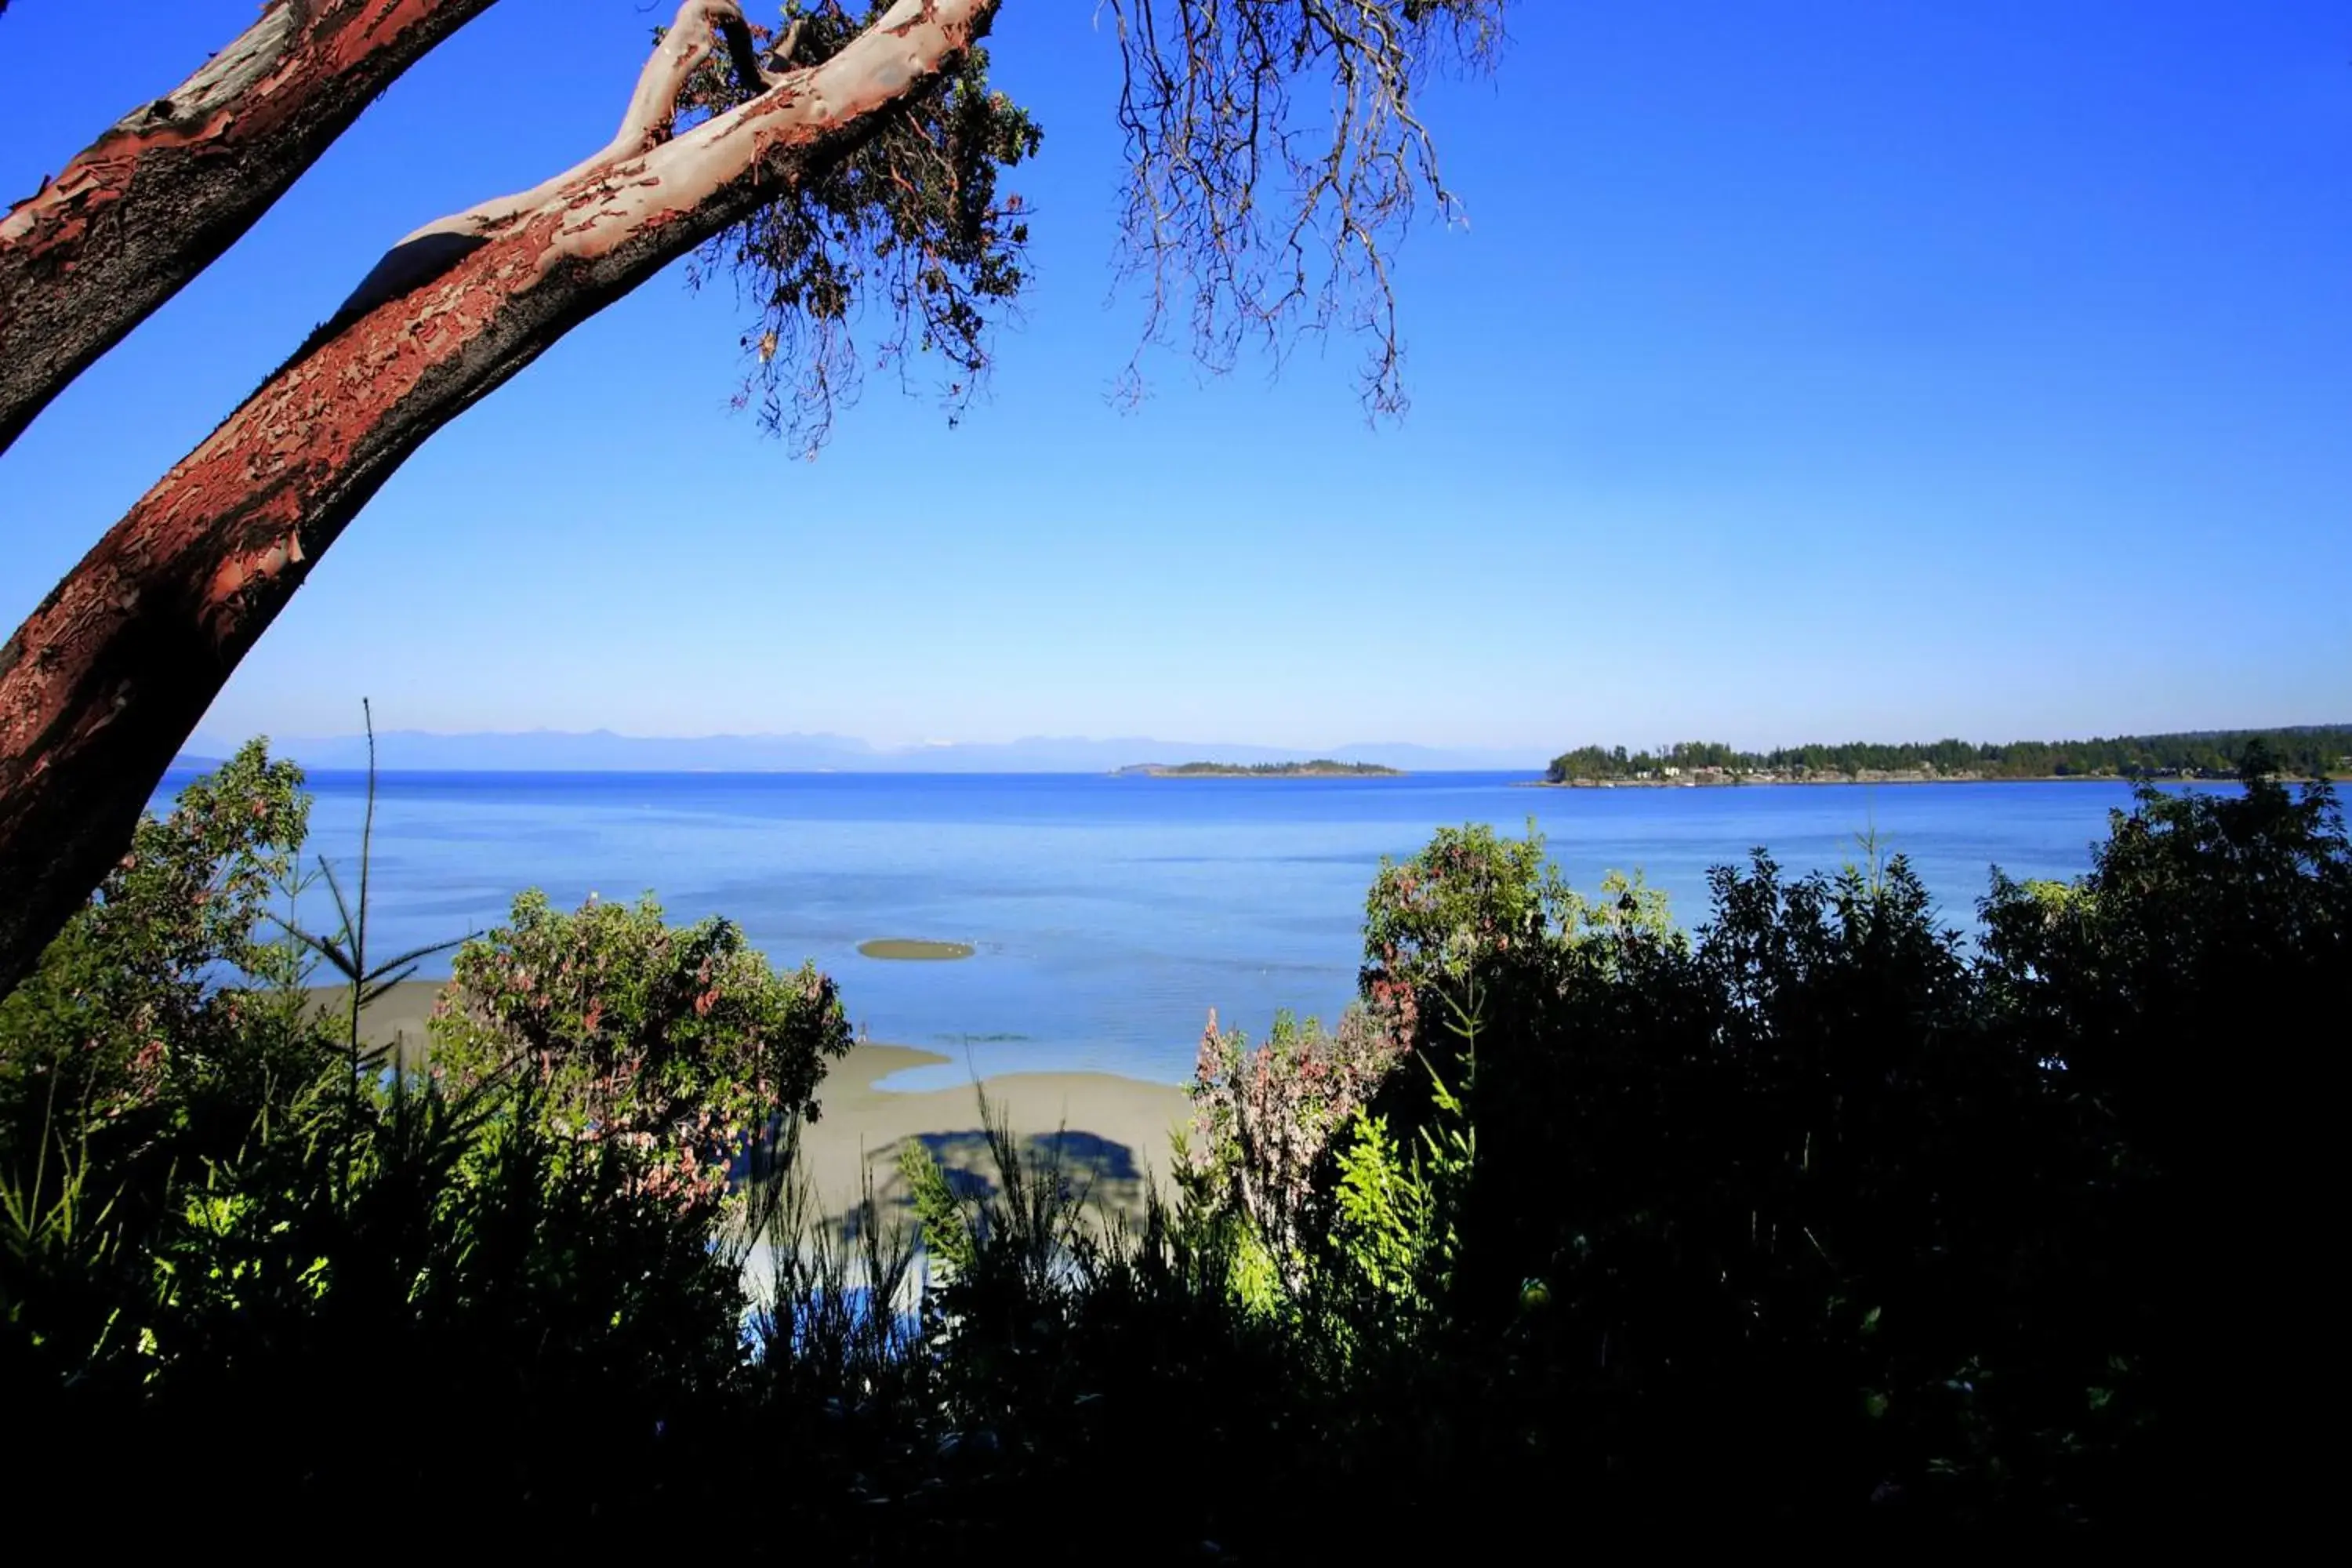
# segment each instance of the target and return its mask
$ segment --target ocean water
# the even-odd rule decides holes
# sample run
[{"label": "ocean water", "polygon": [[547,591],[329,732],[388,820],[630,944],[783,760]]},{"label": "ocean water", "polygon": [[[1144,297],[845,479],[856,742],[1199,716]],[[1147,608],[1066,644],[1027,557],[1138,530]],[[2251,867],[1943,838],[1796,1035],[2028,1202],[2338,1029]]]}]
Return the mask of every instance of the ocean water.
[{"label": "ocean water", "polygon": [[[1207,1011],[1258,1034],[1278,1008],[1332,1017],[1353,993],[1364,897],[1381,858],[1412,854],[1438,826],[1481,822],[1517,833],[1532,816],[1573,885],[1591,892],[1608,869],[1641,869],[1688,926],[1706,919],[1706,872],[1764,846],[1792,873],[1860,858],[1859,833],[1910,858],[1948,923],[1969,931],[1995,863],[2017,877],[2078,874],[2128,787],[2100,783],[1586,790],[1525,788],[1525,774],[1430,774],[1394,779],[1162,779],[1077,775],[411,773],[381,776],[373,839],[371,944],[383,954],[495,925],[519,889],[538,886],[561,906],[656,893],[674,919],[725,913],[780,965],[813,959],[837,978],[852,1016],[877,1040],[936,1048],[955,1061],[900,1075],[892,1085],[925,1089],[1010,1070],[1097,1070],[1172,1083],[1186,1080]],[[358,854],[364,775],[314,773],[311,851],[349,872]],[[866,960],[856,947],[878,936],[971,942],[975,957],[948,963]],[[320,894],[303,911],[314,927],[331,923]]]}]

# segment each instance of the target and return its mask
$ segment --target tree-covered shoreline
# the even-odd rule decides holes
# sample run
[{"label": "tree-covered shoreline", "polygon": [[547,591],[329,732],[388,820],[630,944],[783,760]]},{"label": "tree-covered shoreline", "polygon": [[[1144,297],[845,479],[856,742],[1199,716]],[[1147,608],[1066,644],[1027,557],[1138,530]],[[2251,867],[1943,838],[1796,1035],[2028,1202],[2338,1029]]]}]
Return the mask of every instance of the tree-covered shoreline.
[{"label": "tree-covered shoreline", "polygon": [[1978,744],[1949,738],[1933,742],[1810,744],[1750,752],[1717,742],[1689,742],[1629,752],[1625,747],[1584,746],[1558,755],[1549,765],[1545,782],[1557,784],[1620,784],[2001,781],[2120,778],[2235,779],[2246,747],[2260,743],[2283,774],[2303,778],[2339,777],[2352,772],[2352,726],[2336,725],[2253,731],[2217,731],[2051,742],[2034,741]]}]

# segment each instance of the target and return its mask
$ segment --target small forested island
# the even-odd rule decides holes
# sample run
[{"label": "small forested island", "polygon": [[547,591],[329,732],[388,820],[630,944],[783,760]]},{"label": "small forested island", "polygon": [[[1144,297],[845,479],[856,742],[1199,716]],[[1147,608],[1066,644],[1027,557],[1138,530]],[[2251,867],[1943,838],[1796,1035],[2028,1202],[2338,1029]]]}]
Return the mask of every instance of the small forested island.
[{"label": "small forested island", "polygon": [[1151,763],[1137,764],[1115,770],[1115,776],[1181,777],[1404,777],[1402,770],[1364,763],[1348,763],[1328,759],[1318,759],[1301,763],[1275,763],[1237,764],[1199,761],[1175,764]]},{"label": "small forested island", "polygon": [[2297,727],[2267,731],[2222,731],[2070,741],[1973,744],[1954,739],[1923,743],[1815,744],[1745,752],[1720,742],[1682,742],[1654,751],[1587,745],[1552,759],[1543,784],[1566,786],[1679,786],[1730,784],[2011,781],[2137,778],[2233,780],[2249,744],[2263,745],[2283,775],[2305,778],[2352,775],[2352,725]]}]

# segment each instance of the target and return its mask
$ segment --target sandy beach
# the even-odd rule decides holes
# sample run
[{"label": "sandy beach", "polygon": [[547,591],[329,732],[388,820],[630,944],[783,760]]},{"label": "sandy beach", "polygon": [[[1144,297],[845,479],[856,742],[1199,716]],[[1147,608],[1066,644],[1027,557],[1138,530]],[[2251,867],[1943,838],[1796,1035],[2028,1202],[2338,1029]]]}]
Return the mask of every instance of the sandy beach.
[{"label": "sandy beach", "polygon": [[[1151,1184],[1167,1182],[1171,1160],[1171,1132],[1189,1116],[1187,1096],[1180,1088],[1093,1072],[1010,1074],[951,1089],[903,1092],[878,1088],[879,1081],[898,1071],[951,1060],[936,1052],[884,1044],[862,1044],[832,1068],[820,1091],[821,1116],[803,1133],[803,1154],[818,1199],[827,1214],[843,1215],[858,1202],[865,1173],[871,1173],[878,1199],[903,1207],[908,1197],[898,1173],[898,1152],[910,1139],[925,1144],[961,1184],[981,1192],[994,1186],[980,1108],[981,1092],[1033,1152],[1059,1140],[1064,1164],[1112,1212],[1139,1216]],[[399,1044],[404,1059],[417,1059],[437,984],[417,982],[399,985],[368,1010],[362,1027],[371,1041]],[[340,1005],[340,992],[320,992],[322,1005]]]}]

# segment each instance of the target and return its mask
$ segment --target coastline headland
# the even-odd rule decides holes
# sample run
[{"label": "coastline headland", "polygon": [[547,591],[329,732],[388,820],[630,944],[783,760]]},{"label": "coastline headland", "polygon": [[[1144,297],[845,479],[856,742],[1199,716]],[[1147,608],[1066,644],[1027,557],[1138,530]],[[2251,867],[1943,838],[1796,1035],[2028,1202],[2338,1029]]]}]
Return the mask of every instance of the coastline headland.
[{"label": "coastline headland", "polygon": [[2110,773],[1998,775],[1971,772],[1951,773],[1864,770],[1853,773],[1828,773],[1798,776],[1765,773],[1755,774],[1712,771],[1705,773],[1674,777],[1538,779],[1522,781],[1522,787],[1576,789],[1642,788],[1645,789],[1769,786],[1834,786],[1867,784],[2090,783],[2116,783],[2123,776]]},{"label": "coastline headland", "polygon": [[1973,743],[1951,738],[1930,742],[1812,744],[1745,752],[1720,742],[1688,742],[1631,752],[1623,746],[1585,745],[1553,758],[1541,783],[1555,787],[1689,787],[1755,784],[2110,782],[2141,780],[2188,782],[2236,780],[2248,766],[2283,779],[2305,781],[2352,775],[2352,725],[2318,725],[2267,730],[2214,731],[2062,741]]}]

